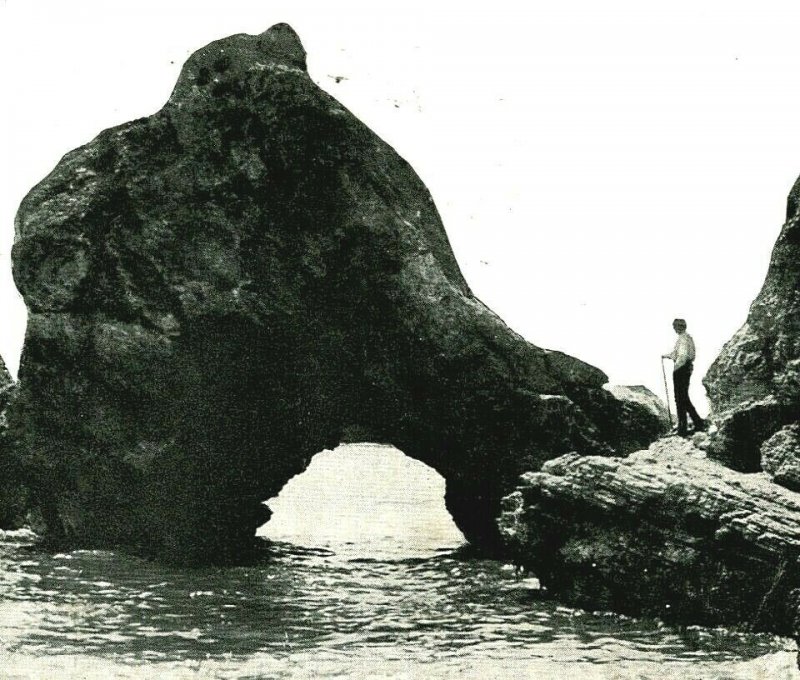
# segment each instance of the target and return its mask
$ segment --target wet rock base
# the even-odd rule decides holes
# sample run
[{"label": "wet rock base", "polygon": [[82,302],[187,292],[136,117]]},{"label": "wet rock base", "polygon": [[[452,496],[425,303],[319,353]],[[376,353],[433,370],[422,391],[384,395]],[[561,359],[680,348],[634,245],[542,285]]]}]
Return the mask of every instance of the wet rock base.
[{"label": "wet rock base", "polygon": [[649,448],[621,459],[567,455],[545,463],[541,471],[524,474],[519,488],[505,499],[499,527],[520,562],[534,571],[548,591],[577,606],[659,617],[667,622],[709,625],[745,624],[749,628],[785,635],[797,635],[800,576],[800,494],[772,483],[765,473],[745,474],[723,467],[689,442],[676,437],[658,441]]}]

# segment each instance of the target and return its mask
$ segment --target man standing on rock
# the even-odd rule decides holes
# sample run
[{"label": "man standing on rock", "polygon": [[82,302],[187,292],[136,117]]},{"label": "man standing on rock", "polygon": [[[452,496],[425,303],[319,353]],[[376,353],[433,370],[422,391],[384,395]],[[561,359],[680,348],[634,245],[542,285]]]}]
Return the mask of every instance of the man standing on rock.
[{"label": "man standing on rock", "polygon": [[686,332],[687,326],[685,319],[674,319],[673,328],[678,335],[675,347],[671,353],[661,356],[665,359],[670,359],[674,361],[673,379],[675,401],[678,421],[677,434],[683,437],[687,435],[687,412],[691,417],[695,431],[701,431],[705,429],[705,421],[699,416],[689,398],[689,385],[695,357],[695,347],[692,337]]}]

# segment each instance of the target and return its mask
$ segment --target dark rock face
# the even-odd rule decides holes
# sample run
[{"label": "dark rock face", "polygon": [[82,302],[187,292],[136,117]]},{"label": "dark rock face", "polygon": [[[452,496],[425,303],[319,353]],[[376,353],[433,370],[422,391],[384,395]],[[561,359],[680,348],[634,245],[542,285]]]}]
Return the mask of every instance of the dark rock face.
[{"label": "dark rock face", "polygon": [[18,460],[14,455],[8,428],[7,412],[17,393],[16,385],[9,373],[1,357],[0,359],[0,529],[15,529],[21,526],[24,521],[28,498]]},{"label": "dark rock face", "polygon": [[630,417],[623,424],[626,428],[625,432],[620,432],[619,437],[624,438],[628,432],[630,437],[624,448],[628,451],[633,451],[644,448],[650,443],[669,431],[671,424],[669,412],[664,401],[644,386],[607,385],[606,389],[618,400],[625,404]]},{"label": "dark rock face", "polygon": [[505,499],[500,528],[520,562],[530,566],[548,589],[578,606],[657,616],[669,621],[703,624],[749,624],[756,629],[787,635],[794,634],[800,583],[800,496],[770,482],[765,475],[740,474],[706,458],[704,453],[680,438],[667,438],[624,459],[582,457],[572,454],[545,463],[540,472],[523,475],[519,489]]},{"label": "dark rock face", "polygon": [[782,428],[761,445],[761,455],[762,467],[774,482],[796,491],[800,491],[800,424],[795,424]]},{"label": "dark rock face", "polygon": [[88,544],[121,544],[178,561],[239,559],[268,512],[260,502],[274,494],[320,450],[353,439],[390,443],[439,471],[447,481],[446,503],[457,524],[472,542],[489,548],[499,541],[495,522],[502,496],[513,489],[519,474],[567,451],[613,455],[647,444],[658,426],[646,408],[604,391],[605,374],[579,360],[526,343],[472,295],[459,270],[430,194],[407,163],[308,77],[303,47],[289,26],[279,25],[258,36],[238,35],[208,45],[189,58],[169,102],[157,114],[103,132],[89,144],[67,154],[54,171],[25,198],[18,213],[13,275],[31,313],[21,367],[21,391],[10,421],[51,539]]},{"label": "dark rock face", "polygon": [[711,439],[709,453],[727,465],[743,471],[756,471],[760,469],[760,445],[784,425],[800,420],[800,178],[788,197],[787,219],[775,245],[765,283],[751,307],[746,323],[726,344],[704,379],[718,429]]},{"label": "dark rock face", "polygon": [[14,382],[1,356],[0,358],[0,426],[5,426],[5,410],[10,402],[14,387]]}]

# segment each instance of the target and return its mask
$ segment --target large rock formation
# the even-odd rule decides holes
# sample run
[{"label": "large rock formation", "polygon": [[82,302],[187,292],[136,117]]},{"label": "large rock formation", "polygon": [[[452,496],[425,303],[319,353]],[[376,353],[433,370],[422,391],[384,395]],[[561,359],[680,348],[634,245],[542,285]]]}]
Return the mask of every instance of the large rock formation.
[{"label": "large rock formation", "polygon": [[666,620],[710,625],[746,623],[756,628],[785,635],[794,634],[800,597],[800,495],[771,483],[765,475],[736,472],[705,458],[705,454],[680,438],[667,438],[624,459],[616,459],[567,455],[546,463],[541,471],[523,475],[520,489],[505,499],[500,525],[519,560],[532,568],[545,586],[560,597],[584,607],[658,616]]},{"label": "large rock formation", "polygon": [[85,544],[123,544],[176,560],[239,559],[267,512],[262,504],[319,451],[354,439],[390,443],[437,469],[447,481],[446,503],[460,529],[477,545],[494,546],[501,497],[513,489],[519,474],[567,451],[613,455],[646,445],[662,429],[657,414],[603,389],[605,374],[579,360],[527,344],[472,295],[459,270],[430,194],[407,163],[308,77],[302,45],[289,27],[281,24],[260,35],[238,35],[207,45],[188,60],[168,104],[154,115],[103,132],[89,144],[67,154],[52,173],[25,198],[18,213],[13,275],[31,313],[20,372],[21,392],[12,412],[12,427],[50,538]]},{"label": "large rock formation", "polygon": [[703,381],[713,408],[717,430],[711,439],[710,453],[727,465],[743,471],[756,471],[760,469],[760,448],[763,442],[786,424],[800,421],[800,178],[788,197],[786,221],[775,245],[765,282],[759,294],[752,304],[746,322],[724,347]]}]

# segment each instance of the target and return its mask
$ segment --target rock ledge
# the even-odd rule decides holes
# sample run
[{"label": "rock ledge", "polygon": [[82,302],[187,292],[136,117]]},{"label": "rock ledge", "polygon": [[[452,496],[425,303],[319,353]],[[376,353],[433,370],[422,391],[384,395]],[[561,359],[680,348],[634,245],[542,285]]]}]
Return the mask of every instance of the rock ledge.
[{"label": "rock ledge", "polygon": [[520,562],[532,569],[549,591],[581,607],[657,616],[669,621],[702,624],[743,624],[784,635],[796,634],[800,572],[800,495],[772,483],[764,473],[745,474],[725,468],[683,439],[667,438],[622,460],[568,455],[545,463],[541,471],[525,474],[517,491],[504,499],[504,510],[498,524]]}]

